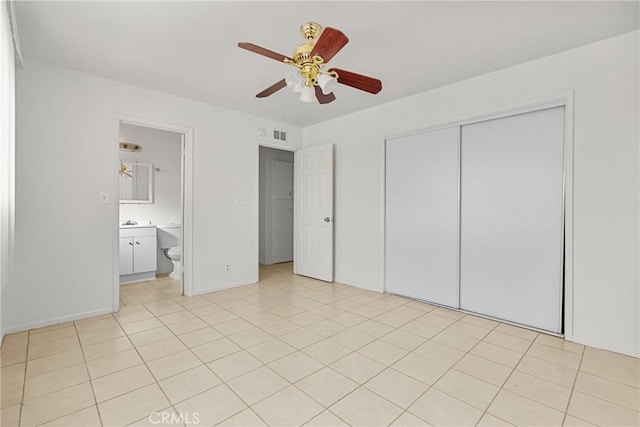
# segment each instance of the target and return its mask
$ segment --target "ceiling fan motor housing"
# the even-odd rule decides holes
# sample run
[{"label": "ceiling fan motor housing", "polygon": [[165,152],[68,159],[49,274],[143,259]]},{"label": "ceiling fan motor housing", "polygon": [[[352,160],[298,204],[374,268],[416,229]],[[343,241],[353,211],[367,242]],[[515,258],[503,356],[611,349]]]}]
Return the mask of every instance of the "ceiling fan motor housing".
[{"label": "ceiling fan motor housing", "polygon": [[313,56],[311,54],[313,48],[313,44],[305,44],[300,46],[299,46],[294,50],[292,60],[293,65],[297,66],[301,75],[305,78],[307,86],[313,86],[318,84],[318,78],[321,72],[320,65],[324,62],[323,58],[317,55]]}]

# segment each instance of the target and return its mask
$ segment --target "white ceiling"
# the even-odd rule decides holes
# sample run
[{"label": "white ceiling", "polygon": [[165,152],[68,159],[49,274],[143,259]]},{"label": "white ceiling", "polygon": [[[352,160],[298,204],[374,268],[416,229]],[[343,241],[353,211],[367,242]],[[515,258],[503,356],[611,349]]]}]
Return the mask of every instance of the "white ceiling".
[{"label": "white ceiling", "polygon": [[[638,2],[521,2],[361,2],[223,2],[219,1],[123,2],[20,2],[16,5],[20,40],[26,57],[296,125],[306,126],[468,78],[511,66],[638,29]],[[294,47],[304,42],[298,31],[299,24],[310,20],[342,30],[351,40],[332,60],[330,65],[379,78],[383,81],[383,91],[376,96],[342,85],[335,90],[337,101],[324,105],[303,103],[287,87],[266,99],[255,99],[255,94],[283,77],[287,65],[237,48],[237,41],[248,41],[289,56]]]}]

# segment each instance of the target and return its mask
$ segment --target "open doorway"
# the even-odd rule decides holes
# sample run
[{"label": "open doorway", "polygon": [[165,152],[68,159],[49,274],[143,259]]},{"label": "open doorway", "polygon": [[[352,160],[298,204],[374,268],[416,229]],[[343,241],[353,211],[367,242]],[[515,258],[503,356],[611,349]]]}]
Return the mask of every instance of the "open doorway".
[{"label": "open doorway", "polygon": [[293,190],[294,152],[263,146],[259,146],[259,273],[262,277],[266,271],[293,271],[294,211]]},{"label": "open doorway", "polygon": [[184,133],[121,121],[119,131],[119,219],[118,223],[119,253],[118,305],[128,305],[152,302],[183,295],[183,235],[182,231],[184,204],[185,137]]}]

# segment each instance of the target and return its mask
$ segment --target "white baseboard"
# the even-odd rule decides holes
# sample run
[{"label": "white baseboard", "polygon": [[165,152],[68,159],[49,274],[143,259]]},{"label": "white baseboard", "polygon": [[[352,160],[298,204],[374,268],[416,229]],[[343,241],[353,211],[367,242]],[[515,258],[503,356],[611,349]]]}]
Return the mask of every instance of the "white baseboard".
[{"label": "white baseboard", "polygon": [[154,280],[156,279],[156,271],[151,272],[137,273],[126,275],[120,275],[120,285],[139,282],[143,281]]},{"label": "white baseboard", "polygon": [[247,281],[244,281],[227,284],[221,286],[203,289],[194,290],[193,296],[202,295],[208,293],[229,289],[242,286],[249,285],[257,283],[257,280],[251,280]]},{"label": "white baseboard", "polygon": [[337,283],[357,288],[365,290],[370,291],[381,293],[385,293],[384,284],[375,288],[373,288],[370,286],[365,285],[357,283],[351,283],[347,281],[339,280],[341,279],[336,277],[335,279],[334,277],[334,283]]},{"label": "white baseboard", "polygon": [[3,335],[20,332],[24,331],[58,324],[106,314],[113,313],[113,307],[109,307],[101,309],[85,312],[49,319],[12,326],[6,327],[2,332]]}]

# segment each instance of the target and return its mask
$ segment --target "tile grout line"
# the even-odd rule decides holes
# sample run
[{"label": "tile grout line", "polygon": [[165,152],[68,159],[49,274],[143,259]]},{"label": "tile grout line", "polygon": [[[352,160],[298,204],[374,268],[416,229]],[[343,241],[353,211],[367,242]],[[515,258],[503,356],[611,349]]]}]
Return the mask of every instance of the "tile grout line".
[{"label": "tile grout line", "polygon": [[565,409],[562,421],[563,426],[565,422],[567,417],[570,404],[573,397],[574,389],[575,391],[575,386],[577,382],[578,376],[580,372],[580,368],[581,368],[584,356],[584,348],[586,347],[583,347],[580,360],[572,385]]},{"label": "tile grout line", "polygon": [[[495,415],[488,412],[489,409],[501,391],[505,390],[506,391],[510,391],[505,389],[504,390],[504,386],[509,380],[513,374],[517,369],[517,368],[537,338],[537,334],[536,337],[530,343],[527,349],[522,355],[519,360],[517,364],[513,367],[511,371],[507,377],[503,382],[498,391],[488,404],[484,412],[483,416],[484,418],[484,414],[488,414],[497,418],[503,419]],[[527,397],[521,395],[517,393],[513,393],[523,398],[527,399],[536,403],[541,404],[541,403]]]},{"label": "tile grout line", "polygon": [[[381,340],[381,338],[399,329],[406,324],[418,319],[424,316],[425,314],[433,312],[437,307],[434,307],[434,309],[427,311],[420,315],[414,318],[410,319],[399,326],[392,326],[376,320],[375,319],[380,316],[388,312],[396,309],[405,305],[411,301],[406,301],[405,303],[397,305],[391,308],[384,310],[380,313],[372,317],[363,316],[367,319],[360,322],[342,331],[349,330],[354,330],[357,332],[363,333],[354,328],[359,325],[368,321],[375,321],[384,325],[394,328],[385,334],[379,337],[372,336],[364,332],[364,334],[374,339],[370,342],[361,346],[354,350],[348,349],[352,351],[351,352],[332,362],[332,364],[340,360],[345,358],[354,353],[358,352],[358,354],[376,363],[381,363],[368,357],[357,351],[377,341]],[[393,405],[400,408],[402,411],[399,417],[403,413],[407,411],[396,404],[390,401],[384,397],[367,388],[364,384],[372,379],[370,378],[364,383],[360,384],[356,382],[358,385],[356,388],[339,399],[335,402],[333,402],[331,406],[346,398],[351,394],[360,388],[364,388],[369,391]],[[442,332],[448,329],[455,324],[462,320],[466,315],[461,317],[457,319],[452,319],[446,316],[441,316],[436,313],[432,313],[435,315],[452,320],[456,320],[453,323],[443,329],[435,335],[425,341],[427,342]],[[340,375],[343,375],[330,366],[323,363],[314,358],[314,359],[333,371]],[[358,307],[367,306],[385,297],[383,296],[368,303],[362,304]],[[494,328],[489,329],[483,337],[484,338],[500,324],[498,323],[492,327]],[[382,371],[377,373],[373,378],[386,370],[392,366],[387,364]],[[481,338],[472,348],[468,350],[466,354],[468,354],[478,343],[483,342]],[[305,378],[312,375],[317,371],[313,372],[295,382],[300,381]],[[304,353],[303,349],[309,347],[314,344],[310,344],[310,345],[303,348],[297,349],[297,351],[301,351]],[[327,337],[322,336],[325,339],[329,339],[333,336],[338,334],[338,332]],[[362,315],[353,312],[349,310],[343,310],[343,311],[362,316]],[[441,376],[439,378],[443,376],[453,368],[453,365]],[[400,360],[408,355],[408,354],[413,352],[413,350],[407,352],[407,354],[399,359]],[[304,391],[295,386],[295,384],[291,384],[295,387],[306,395],[307,395]],[[416,398],[409,406],[416,402],[422,395]],[[427,392],[433,386],[429,386],[423,394]],[[310,324],[305,326],[301,326],[301,328],[307,329]],[[324,306],[330,305],[332,303],[325,303]],[[288,356],[287,354],[281,358],[276,360],[279,360],[283,358]],[[261,401],[266,399],[271,396],[268,396],[261,400]],[[329,407],[325,407],[325,410],[329,410]],[[480,328],[480,327],[474,325],[470,325],[472,326]],[[317,402],[311,395],[310,397],[315,401]],[[455,397],[451,396],[457,400],[459,400]],[[324,407],[324,405],[318,402],[322,406]],[[328,318],[323,318],[324,321]],[[394,345],[389,343],[388,343],[384,342],[387,344]],[[272,364],[275,360],[270,362]],[[485,327],[480,329],[486,329]],[[462,334],[466,336],[468,335]]]},{"label": "tile grout line", "polygon": [[[80,345],[80,351],[81,351],[88,380],[89,384],[91,388],[94,401],[94,405],[101,425],[103,427],[104,423],[102,419],[102,415],[99,410],[97,404],[97,399],[96,397],[92,379],[88,367],[87,362],[81,340],[80,339],[80,335],[77,328],[77,324],[73,321],[73,325],[76,331],[77,338]],[[80,410],[87,409],[84,408]],[[78,412],[80,411],[75,411]]]},{"label": "tile grout line", "polygon": [[[294,388],[310,398],[321,406],[324,409],[318,414],[314,414],[310,419],[305,422],[307,422],[313,419],[322,413],[322,412],[327,411],[331,412],[333,414],[329,409],[330,408],[326,406],[320,402],[319,402],[314,398],[306,393],[305,391],[301,389],[294,383],[293,383],[286,378],[282,377],[278,372],[273,370],[273,368],[272,368],[260,360],[259,361],[264,365],[261,367],[265,367],[271,370],[275,374],[279,377],[285,381],[290,384],[289,385],[283,389],[277,391],[267,396],[266,396],[257,402],[252,405],[248,405],[249,408],[252,408],[252,406],[257,404],[271,397],[285,389],[291,386],[295,387]],[[321,341],[325,339],[329,339],[331,337],[324,337],[323,335],[323,339],[310,344],[307,346],[299,348],[295,347],[295,351],[286,355],[283,356],[270,361],[269,364],[282,359],[286,357],[296,353],[296,352],[300,352],[310,357],[307,353],[304,353],[304,348],[308,348],[316,343]],[[313,360],[320,363],[323,367],[323,368],[317,370],[311,373],[304,377],[299,379],[296,383],[312,375],[322,369],[327,368],[332,370],[336,372],[334,369],[320,361],[312,357]],[[353,392],[362,386],[361,384],[355,383],[359,385],[353,390],[349,393],[337,401],[332,403],[332,405],[333,405]],[[353,350],[349,353],[348,353],[341,358],[337,359],[338,360],[331,362],[333,363],[357,351],[358,350]],[[256,368],[254,369],[249,371],[242,374],[235,378],[238,378],[249,373],[261,368]],[[299,326],[299,328],[295,330],[301,329],[305,329],[306,330],[309,325],[303,326],[297,324],[295,324]],[[235,392],[231,386],[230,386],[225,382],[223,383],[226,385],[235,393]],[[329,305],[329,303],[324,303],[322,306],[318,307],[318,308]],[[267,333],[273,336],[274,338],[279,339],[279,337],[276,337],[271,334],[267,331],[264,331]],[[348,330],[354,327],[348,328],[344,330]],[[246,404],[246,403],[242,398],[241,400]],[[287,319],[283,317],[282,317],[282,319]],[[358,348],[361,348],[365,346],[362,346]],[[263,329],[258,327],[258,328],[262,330]],[[337,335],[335,334],[334,334],[330,336]],[[245,350],[246,351],[247,350],[243,348],[243,350]],[[339,416],[337,418],[341,419]],[[341,375],[343,374],[337,373]],[[260,415],[256,413],[258,416]],[[285,344],[287,344],[286,341]],[[322,318],[325,319],[327,318]],[[260,344],[255,344],[258,345]],[[369,344],[364,344],[367,345]]]},{"label": "tile grout line", "polygon": [[[405,412],[408,412],[410,407],[412,406],[420,399],[430,390],[434,388],[435,384],[448,373],[453,370],[455,365],[473,350],[482,340],[481,338],[476,344],[466,351],[466,353],[457,360],[428,387],[428,388],[409,404],[405,410]],[[428,339],[427,342],[431,341],[432,339],[436,337],[441,333],[445,331],[466,316],[463,316],[453,323]],[[450,397],[465,404],[475,408],[474,406],[455,397],[450,395],[447,393],[438,389],[434,389],[445,394]],[[490,334],[498,325],[494,325],[493,329],[489,329],[483,338]],[[428,421],[410,412],[409,413],[427,422]],[[485,410],[478,420],[478,423],[482,418],[486,410]],[[449,347],[445,344],[439,343],[438,341],[434,341],[440,344]],[[478,380],[485,381],[480,379]],[[462,350],[456,349],[460,351]],[[432,359],[426,358],[430,360]]]},{"label": "tile grout line", "polygon": [[[103,378],[109,375],[124,371],[125,370],[137,366],[137,365],[126,367],[122,369],[94,378],[92,378],[91,374],[88,369],[88,363],[87,365],[87,369],[92,390],[94,394],[95,406],[102,424],[104,425],[102,418],[102,414],[99,408],[98,404],[103,403],[121,396],[127,393],[125,393],[113,397],[102,402],[98,402],[95,395],[95,391],[93,387],[93,383],[94,379],[98,379]],[[124,330],[121,325],[112,313],[112,318],[115,320],[119,327],[128,339],[128,336]],[[109,357],[115,354],[121,353],[130,349],[128,349],[113,353],[103,357]],[[136,391],[147,386],[142,386],[130,391]],[[107,340],[91,344],[93,345],[102,343],[111,340]],[[84,349],[82,345],[81,346],[84,358]],[[98,360],[102,358],[102,357],[94,359],[94,360]],[[114,339],[122,338],[118,337]]]},{"label": "tile grout line", "polygon": [[[87,377],[88,379],[84,382],[89,382],[95,402],[96,402],[95,395],[92,384],[91,383],[91,379],[89,375],[85,357],[81,345],[80,347],[83,357],[83,362],[78,363],[67,367],[59,368],[39,375],[46,375],[46,374],[82,364],[84,365],[87,372]],[[44,397],[48,395],[68,389],[85,383],[83,382],[75,384],[69,385],[60,389],[51,391],[46,393],[42,395],[37,396],[30,400]],[[96,406],[96,410],[100,416],[97,410],[97,405],[94,403],[94,405],[79,409],[74,411],[46,421],[40,424],[46,423],[57,420],[64,417],[71,415],[84,410],[93,406]],[[75,326],[75,321],[73,325],[76,332],[76,339],[77,337],[80,344],[79,336],[77,334],[77,330]],[[64,350],[63,352],[55,353],[49,356],[51,356],[57,355],[65,352]],[[22,407],[24,404],[24,395],[21,404]],[[44,356],[44,357],[32,360],[38,360],[48,356]],[[26,384],[26,374],[25,372],[25,386]],[[36,376],[31,378],[36,378]]]},{"label": "tile grout line", "polygon": [[25,352],[25,358],[24,377],[22,387],[21,399],[20,404],[20,408],[18,420],[20,426],[22,424],[22,420],[24,404],[24,400],[26,385],[27,375],[27,371],[29,359],[29,352],[31,333],[30,329],[27,334],[27,346]]},{"label": "tile grout line", "polygon": [[[300,352],[304,353],[303,350],[303,349],[315,344],[315,343],[311,344],[309,346],[298,349],[292,353],[290,353],[279,358],[273,360],[268,363],[272,363],[276,361],[286,357],[296,352]],[[139,390],[140,389],[145,387],[147,386],[143,386],[132,390],[127,391],[127,392],[117,396],[113,396],[112,398],[105,400],[105,402],[116,398],[128,393]],[[111,372],[102,376],[98,377],[101,378],[102,378],[109,375],[114,374],[118,372],[122,372],[122,371],[130,368],[132,367],[128,367],[117,371]],[[177,335],[171,330],[163,323],[163,327],[165,327],[171,331],[176,338],[180,339],[181,338]],[[273,368],[269,367],[268,364],[263,363],[265,362],[260,361],[261,364],[262,362],[262,367],[267,367],[273,370]],[[242,348],[236,352],[226,355],[229,356],[235,354],[246,349]],[[181,374],[187,371],[183,371],[178,373],[177,373],[167,378],[170,378]],[[122,325],[118,320],[117,318],[113,317],[111,318],[114,318],[119,325],[120,329],[122,329]],[[255,368],[255,369],[248,371],[237,377],[244,375],[257,369],[259,369],[260,368]],[[136,352],[141,356],[138,351],[137,352],[137,347],[128,339],[131,343],[134,349],[136,349]],[[345,357],[357,351],[357,349],[355,350],[353,350],[349,353],[342,357]],[[207,365],[207,362],[202,361],[198,356],[194,354],[204,365]],[[101,341],[93,344],[99,344],[103,342],[110,341],[108,340],[104,340],[106,341]],[[331,368],[327,365],[324,365],[322,362],[318,361],[320,363],[324,366],[328,367],[333,370],[333,368]],[[145,365],[146,367],[146,361],[141,357],[141,359]],[[123,331],[125,334],[125,336],[129,337],[129,334],[125,333],[127,332],[123,330]],[[153,376],[156,383],[159,384],[159,381]],[[144,304],[140,304],[146,309],[145,310],[149,311],[149,309],[145,307],[144,306]],[[228,386],[228,385],[224,380],[220,380],[223,381],[221,382]],[[157,317],[152,311],[151,313],[156,319]],[[261,400],[259,401],[261,401],[273,395],[270,395]],[[97,399],[95,399],[95,392],[94,394],[94,400],[96,400],[96,406],[97,404]],[[359,349],[369,344],[366,344],[358,348]],[[189,309],[185,307],[186,310],[184,311],[190,311]],[[304,327],[300,327],[300,329],[307,329]],[[84,357],[84,353],[83,349],[81,350],[83,353],[83,359]],[[223,337],[228,338],[228,336],[223,335]],[[335,361],[331,362],[333,363],[341,359],[341,358]],[[251,408],[251,405],[246,405],[250,408]],[[141,321],[148,320],[146,319],[142,319]],[[86,366],[86,358],[85,360],[85,368]],[[295,384],[291,383],[290,384],[295,386]],[[236,415],[238,414],[233,414],[232,417]],[[128,350],[124,350],[120,352],[127,351]],[[176,353],[172,353],[168,355],[175,354]],[[279,375],[280,376],[276,371],[275,374]],[[166,399],[170,402],[171,402],[168,398]],[[374,341],[372,341],[373,343],[376,339],[374,338]],[[207,366],[207,367],[209,370],[211,369]],[[211,388],[215,388],[217,386],[215,386]],[[204,391],[207,391],[211,389],[208,389]],[[90,376],[90,381],[92,381]],[[144,331],[139,331],[142,332],[146,332]],[[212,373],[215,375],[215,372]],[[104,328],[102,329],[106,329],[108,328]],[[215,341],[217,340],[214,340],[211,342]],[[315,358],[313,359],[317,361]],[[246,404],[246,402],[242,401]],[[195,313],[191,313],[194,314],[195,316]],[[204,329],[204,326],[203,328],[200,329]],[[237,378],[236,376],[234,379]],[[188,398],[189,399],[184,399],[186,400],[190,399]],[[161,321],[160,321],[161,323],[163,322]],[[180,340],[181,342],[183,341],[181,340]],[[312,374],[311,372],[310,376]],[[176,410],[175,409],[175,408],[172,409]],[[88,322],[91,323],[93,322]],[[74,326],[75,328],[75,323]],[[77,327],[76,330],[77,332]],[[273,337],[276,338],[278,337]],[[327,339],[329,338],[324,338]],[[155,341],[158,342],[160,341]],[[104,356],[107,357],[109,356]],[[167,356],[162,356],[165,357]],[[227,356],[222,356],[225,357]],[[156,360],[158,359],[153,359]],[[359,387],[361,386],[360,384]],[[255,402],[258,403],[260,402]],[[87,408],[82,408],[85,409]],[[327,409],[329,408],[324,408]],[[177,304],[179,304],[178,302]],[[160,320],[159,318],[158,320]],[[152,329],[154,329],[153,327]],[[190,332],[192,332],[191,330]],[[186,333],[188,333],[187,331]],[[117,339],[116,337],[115,339]],[[256,345],[258,345],[257,343]],[[118,351],[117,353],[119,353]],[[114,354],[116,354],[115,352]],[[317,372],[316,370],[315,372]],[[230,386],[229,388],[231,388]],[[180,403],[179,401],[178,403]],[[172,406],[173,407],[173,403]],[[323,406],[322,404],[321,406]],[[77,410],[76,412],[78,412]],[[67,415],[69,415],[68,413]],[[64,416],[66,416],[65,414]],[[82,346],[81,347],[82,349]],[[148,370],[148,367],[147,368]],[[217,375],[216,376],[217,378]],[[286,381],[286,378],[285,379]],[[164,393],[164,390],[163,391]]]},{"label": "tile grout line", "polygon": [[[602,376],[595,373],[590,372],[582,370],[577,371],[582,372],[589,375],[593,376],[597,378],[605,380],[616,384],[616,385],[629,387],[634,389],[636,390],[640,390],[640,388],[621,382],[611,378]],[[580,368],[582,365],[582,361],[584,360],[584,356],[582,356],[580,364]],[[547,361],[547,362],[551,363],[555,363],[553,362]],[[620,367],[622,365],[616,365]],[[532,356],[530,357],[534,357],[536,356]],[[562,366],[564,365],[560,365],[558,366]],[[540,359],[543,360],[545,359]]]},{"label": "tile grout line", "polygon": [[[383,370],[377,373],[372,377],[368,379],[363,383],[359,383],[349,377],[345,377],[355,382],[358,386],[354,389],[336,401],[329,405],[332,406],[345,399],[350,395],[359,389],[363,388],[379,397],[388,402],[394,406],[402,409],[400,413],[392,422],[398,419],[403,413],[408,412],[408,408],[414,404],[418,400],[430,389],[434,386],[430,385],[423,382],[414,378],[409,375],[405,374],[394,369],[391,364],[385,366]],[[419,382],[428,386],[426,390],[417,397],[405,408],[400,407],[399,405],[382,396],[374,391],[367,388],[365,384],[382,373],[389,369],[391,369],[401,374],[406,375],[411,378]],[[351,354],[356,352],[360,355],[364,357],[377,363],[384,365],[380,362],[370,358],[358,352],[358,349],[359,350],[376,341],[381,340],[381,338],[391,333],[396,330],[399,330],[404,324],[403,324],[390,331],[386,334],[378,338],[373,337],[374,340],[357,348],[357,349],[331,363],[334,363],[345,358]],[[409,352],[394,362],[394,364],[406,357],[411,353],[413,353],[413,350]],[[325,366],[338,374],[342,376],[342,373],[337,371],[332,367],[328,365]],[[439,333],[444,331],[457,322],[463,318],[460,318],[446,328],[443,328]],[[448,372],[454,367],[452,366],[439,377],[438,379],[443,377]],[[432,337],[424,342],[428,342]],[[374,318],[370,318],[369,320],[374,320]],[[424,313],[426,314],[434,310]],[[487,333],[491,332],[491,328]],[[329,407],[325,408],[329,411]],[[423,317],[419,316],[416,318]],[[351,328],[352,330],[355,326]],[[439,334],[433,335],[435,336]],[[312,399],[314,398],[310,396]],[[304,392],[303,390],[300,391]]]},{"label": "tile grout line", "polygon": [[[221,383],[217,385],[207,389],[193,396],[191,396],[180,402],[174,404],[169,398],[166,394],[164,390],[160,385],[159,381],[153,373],[148,367],[145,360],[139,352],[137,348],[134,343],[130,341],[134,348],[149,371],[155,380],[158,386],[167,399],[174,411],[178,413],[174,405],[178,404],[193,398],[203,393],[211,390],[219,386],[219,385],[223,385],[229,389],[232,393],[246,405],[246,408],[244,408],[240,411],[221,421],[222,422],[237,415],[238,414],[248,408],[252,410],[255,413],[252,408],[252,405],[248,405],[233,389],[207,365],[212,362],[206,362],[199,357],[195,352],[182,341],[178,335],[159,319],[152,311],[145,307],[154,317],[162,323],[164,327],[168,329],[173,335],[176,338],[184,345],[186,346],[189,351],[193,354],[195,358],[199,360],[203,364],[200,366],[205,366],[213,375],[221,381]],[[215,330],[215,327],[212,326],[190,310],[178,302],[175,302],[189,312],[204,322]],[[169,377],[163,379],[163,380],[174,377],[195,368],[191,368],[184,371],[179,372]],[[238,351],[228,354],[230,355],[238,353],[243,350],[242,346]],[[226,335],[222,334],[223,337],[228,339]],[[164,356],[154,360],[160,359],[167,356]],[[214,340],[210,342],[214,342],[218,340]],[[255,414],[261,419],[258,414]],[[216,304],[215,301],[211,303]],[[144,303],[140,305],[144,306]],[[199,329],[205,329],[205,327]],[[194,331],[189,331],[188,333]],[[175,352],[171,354],[176,354]]]},{"label": "tile grout line", "polygon": [[[154,384],[156,385],[163,395],[169,404],[169,408],[161,408],[160,410],[171,408],[177,413],[178,412],[164,390],[160,385],[159,381],[152,371],[149,367],[146,360],[143,358],[138,349],[135,345],[131,340],[128,333],[124,329],[116,317],[116,321],[125,334],[125,335],[148,372],[154,380]],[[106,400],[102,403],[121,397],[127,394],[144,388],[150,385],[145,385],[132,390],[128,391],[119,395]],[[148,416],[142,419],[133,421],[135,423],[142,420],[147,419],[151,414],[148,415]],[[108,375],[125,370],[130,368],[126,368],[121,370],[113,372]],[[174,374],[179,375],[186,370],[181,372]],[[151,313],[156,318],[155,314]],[[147,310],[145,306],[146,311]]]}]

